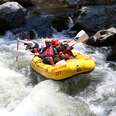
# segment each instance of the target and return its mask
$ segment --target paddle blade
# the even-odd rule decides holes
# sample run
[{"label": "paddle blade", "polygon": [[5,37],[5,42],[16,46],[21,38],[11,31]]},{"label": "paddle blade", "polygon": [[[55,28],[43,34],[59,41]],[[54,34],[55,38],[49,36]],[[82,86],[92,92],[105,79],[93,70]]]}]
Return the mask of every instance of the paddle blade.
[{"label": "paddle blade", "polygon": [[18,62],[18,58],[19,54],[18,52],[19,46],[19,42],[17,37],[17,53],[16,58],[16,62]]}]

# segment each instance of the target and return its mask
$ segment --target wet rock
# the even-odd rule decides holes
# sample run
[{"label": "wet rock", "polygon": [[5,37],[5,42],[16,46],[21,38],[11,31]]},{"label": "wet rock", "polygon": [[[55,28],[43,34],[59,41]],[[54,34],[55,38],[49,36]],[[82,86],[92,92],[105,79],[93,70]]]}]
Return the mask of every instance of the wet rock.
[{"label": "wet rock", "polygon": [[58,32],[61,32],[63,30],[67,30],[69,28],[68,25],[68,16],[57,16],[59,17],[54,17],[56,18],[52,21],[52,25],[54,29],[55,28]]},{"label": "wet rock", "polygon": [[[80,36],[76,41],[77,42],[81,42],[89,45],[96,46],[100,46],[98,47],[105,46],[112,46],[111,49],[111,50],[106,59],[112,61],[116,61],[116,28],[112,28],[114,27],[104,30],[101,30],[97,32],[94,36],[89,37],[86,32],[82,31],[85,33],[81,33]],[[78,36],[81,31],[77,34]]]},{"label": "wet rock", "polygon": [[12,2],[13,1],[17,2],[23,6],[24,7],[28,8],[29,6],[29,8],[32,7],[37,7],[39,9],[46,9],[57,8],[66,7],[67,6],[67,2],[64,1],[66,0],[0,0],[0,4],[7,2]]},{"label": "wet rock", "polygon": [[[14,1],[18,2],[18,3],[24,7],[26,7],[26,8],[34,6],[34,3],[33,5],[32,0],[13,0]],[[11,0],[9,0],[11,1],[13,1]]]},{"label": "wet rock", "polygon": [[1,5],[0,6],[0,31],[1,29],[3,33],[4,31],[9,29],[18,27],[22,25],[25,21],[26,10],[19,4],[16,2],[7,2]]},{"label": "wet rock", "polygon": [[64,11],[61,11],[63,12],[58,14],[60,15],[56,15],[52,22],[52,24],[53,28],[54,28],[59,32],[66,30],[65,31],[65,32],[72,33],[74,34],[82,30],[83,28],[84,30],[84,27],[78,23],[75,24],[75,22],[74,17],[77,16],[75,17],[79,16],[80,12],[81,11],[77,11],[76,9],[68,9]]},{"label": "wet rock", "polygon": [[15,34],[20,33],[27,31],[34,30],[37,32],[38,37],[51,37],[53,32],[52,27],[51,29],[52,24],[51,23],[53,19],[53,17],[51,16],[45,16],[47,17],[39,16],[34,16],[30,18],[29,18],[23,26],[24,27],[16,28],[18,29],[14,29],[10,30]]},{"label": "wet rock", "polygon": [[116,5],[110,5],[106,6],[100,5],[98,6],[90,6],[82,7],[81,11],[82,9],[82,11],[79,16],[78,18],[77,16],[76,22],[81,23],[79,24],[83,25],[83,27],[90,31],[94,33],[102,29],[111,27],[112,26],[116,26]]},{"label": "wet rock", "polygon": [[107,59],[109,61],[116,61],[116,43],[111,49],[110,53],[108,54]]},{"label": "wet rock", "polygon": [[116,28],[114,27],[112,27],[110,28],[106,30],[111,32],[116,33]]},{"label": "wet rock", "polygon": [[88,38],[82,37],[84,38],[78,38],[77,42],[81,42],[89,45],[98,46],[112,46],[116,44],[116,38],[115,40],[116,36],[116,28],[112,28],[114,27],[108,29],[104,30],[106,29],[98,31],[95,35]]},{"label": "wet rock", "polygon": [[52,6],[52,4],[56,5],[57,2],[57,6],[59,2],[61,6],[62,3],[62,5],[65,4],[69,5],[70,6],[74,6],[79,4],[84,5],[94,5],[99,4],[97,5],[106,4],[112,4],[116,3],[116,1],[114,0],[48,0],[50,1],[42,0],[0,0],[0,3],[2,3],[10,1],[15,1],[19,3],[24,6],[25,5],[29,5],[29,6],[33,4],[33,5],[40,6],[38,5],[43,4],[43,6],[45,2],[45,6],[47,2],[47,6],[48,5]]},{"label": "wet rock", "polygon": [[20,4],[24,7],[29,7],[33,6],[32,0],[0,0],[0,4],[2,4],[6,2],[10,2],[14,1],[19,3]]},{"label": "wet rock", "polygon": [[109,28],[108,30],[101,30],[96,33],[91,39],[93,39],[93,43],[91,43],[92,45],[99,46],[111,46],[115,44],[116,42],[116,38],[115,40],[116,36],[116,32],[112,32]]},{"label": "wet rock", "polygon": [[[43,0],[13,0],[15,1],[19,3],[23,6],[28,7],[35,6],[39,8],[54,8],[64,6],[65,3],[63,1],[65,0],[47,0],[49,1]],[[11,1],[12,1],[12,0],[8,0]]]},{"label": "wet rock", "polygon": [[97,5],[106,4],[111,4],[116,3],[116,1],[114,0],[80,0],[81,2],[81,4],[86,5],[94,5],[99,4]]},{"label": "wet rock", "polygon": [[58,32],[56,31],[61,32],[61,31],[65,32],[70,31],[71,24],[72,25],[73,25],[71,21],[69,21],[69,16],[67,15],[71,15],[74,14],[74,10],[64,9],[66,10],[60,10],[63,12],[60,12],[60,11],[56,13],[51,15],[51,14],[44,15],[46,14],[33,15],[32,17],[30,17],[26,20],[26,24],[24,25],[23,26],[23,27],[16,29],[11,30],[15,33],[20,33],[22,31],[36,30],[36,33],[37,31],[39,37],[51,37],[53,33],[54,32]]},{"label": "wet rock", "polygon": [[49,1],[43,0],[32,0],[32,2],[35,6],[39,8],[44,8],[42,9],[47,8],[56,8],[65,7],[65,5],[63,1],[64,0],[47,0]]},{"label": "wet rock", "polygon": [[63,2],[69,5],[67,6],[74,7],[75,7],[81,4],[81,0],[63,0],[66,2]]}]

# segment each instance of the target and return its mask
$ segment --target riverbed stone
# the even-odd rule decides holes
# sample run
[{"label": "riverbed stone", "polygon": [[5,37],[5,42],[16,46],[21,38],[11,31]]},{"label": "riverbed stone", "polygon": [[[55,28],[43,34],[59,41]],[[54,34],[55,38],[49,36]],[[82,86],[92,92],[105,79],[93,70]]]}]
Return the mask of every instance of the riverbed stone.
[{"label": "riverbed stone", "polygon": [[111,50],[107,57],[107,60],[110,61],[116,61],[116,44],[110,48],[112,49]]},{"label": "riverbed stone", "polygon": [[115,40],[116,36],[116,28],[112,27],[108,29],[101,30],[97,32],[92,36],[88,36],[90,37],[85,39],[86,38],[78,38],[77,42],[81,42],[89,45],[96,46],[100,46],[98,47],[103,46],[114,46],[116,43],[116,38]]},{"label": "riverbed stone", "polygon": [[82,11],[78,17],[77,16],[76,22],[80,23],[84,28],[85,26],[86,30],[88,30],[94,33],[102,29],[105,29],[110,27],[113,26],[115,27],[116,25],[116,5],[98,5],[94,6],[83,6],[81,10]]},{"label": "riverbed stone", "polygon": [[4,32],[6,30],[17,27],[21,26],[25,21],[26,9],[24,9],[21,5],[16,2],[7,2],[1,5],[0,6],[0,30]]},{"label": "riverbed stone", "polygon": [[114,0],[80,0],[81,2],[81,4],[86,5],[99,5],[108,4],[112,4],[116,3],[116,1]]},{"label": "riverbed stone", "polygon": [[85,5],[94,5],[99,4],[97,5],[106,4],[112,4],[116,3],[116,0],[48,0],[50,1],[42,0],[0,0],[0,4],[1,3],[12,1],[15,1],[21,4],[25,4],[23,5],[28,4],[32,4],[39,5],[41,3],[46,3],[44,4],[49,3],[49,4],[51,3],[55,4],[53,3],[59,3],[59,2],[64,4],[73,5],[73,6],[78,4]]},{"label": "riverbed stone", "polygon": [[[93,45],[98,46],[113,46],[116,42],[116,38],[115,40],[116,36],[116,32],[115,32],[111,29],[105,29],[107,30],[103,29],[105,30],[101,30],[96,33],[92,38],[94,42]],[[115,28],[114,27],[114,29],[115,29]]]}]

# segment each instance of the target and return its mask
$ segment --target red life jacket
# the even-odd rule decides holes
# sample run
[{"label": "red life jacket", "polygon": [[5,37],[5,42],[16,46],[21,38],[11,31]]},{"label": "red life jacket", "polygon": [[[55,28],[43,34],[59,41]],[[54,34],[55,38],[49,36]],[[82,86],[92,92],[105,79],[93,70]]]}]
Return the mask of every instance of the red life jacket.
[{"label": "red life jacket", "polygon": [[46,50],[40,55],[45,56],[52,56],[50,57],[54,56],[54,51],[52,47],[47,47],[49,48],[44,49]]}]

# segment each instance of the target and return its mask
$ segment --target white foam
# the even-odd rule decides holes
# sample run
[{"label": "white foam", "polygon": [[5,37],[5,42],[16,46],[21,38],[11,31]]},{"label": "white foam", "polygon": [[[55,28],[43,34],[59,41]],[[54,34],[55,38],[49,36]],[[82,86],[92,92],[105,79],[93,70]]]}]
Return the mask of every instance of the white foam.
[{"label": "white foam", "polygon": [[34,88],[31,93],[16,109],[12,112],[11,111],[11,116],[52,116],[50,115],[57,116],[67,116],[67,115],[71,116],[75,116],[76,113],[79,116],[85,115],[88,116],[90,115],[90,111],[89,113],[87,105],[80,101],[75,101],[73,97],[68,96],[60,91],[60,83],[51,80],[47,80],[47,81],[42,82],[34,87]]},{"label": "white foam", "polygon": [[27,86],[26,88],[26,82],[28,82],[24,76],[12,70],[5,68],[1,68],[0,66],[0,103],[1,107],[7,107],[8,110],[14,109],[15,106],[19,104],[22,99],[30,92],[31,88],[32,87]]}]

